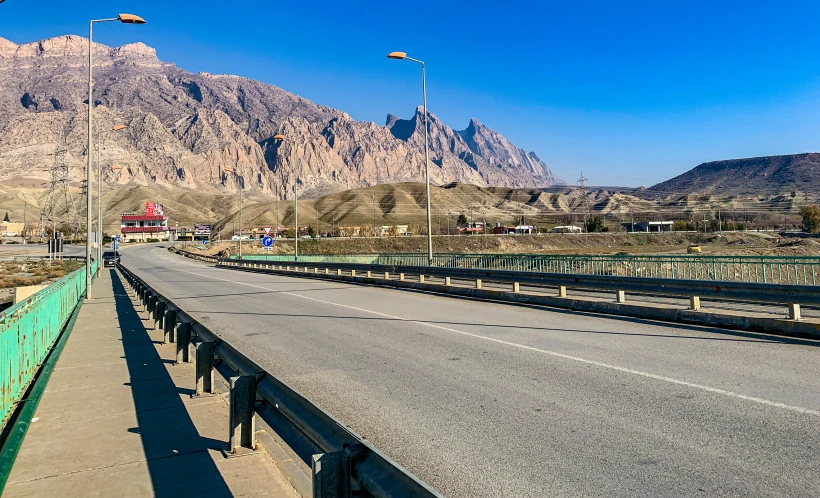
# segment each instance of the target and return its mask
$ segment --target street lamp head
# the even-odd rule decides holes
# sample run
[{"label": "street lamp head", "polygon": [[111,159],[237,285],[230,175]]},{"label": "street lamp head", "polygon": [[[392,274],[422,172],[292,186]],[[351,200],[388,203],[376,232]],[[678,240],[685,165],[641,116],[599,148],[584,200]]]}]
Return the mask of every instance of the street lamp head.
[{"label": "street lamp head", "polygon": [[286,137],[282,134],[277,134],[273,136],[274,141],[275,140],[284,140],[285,138]]},{"label": "street lamp head", "polygon": [[123,23],[130,24],[144,24],[147,22],[142,18],[132,14],[127,14],[123,13],[118,15],[118,20]]},{"label": "street lamp head", "polygon": [[387,55],[387,58],[401,60],[406,58],[407,56],[406,52],[392,52]]},{"label": "street lamp head", "polygon": [[115,125],[112,129],[112,131],[119,131],[128,128],[128,126],[124,124],[117,124],[119,125]]}]

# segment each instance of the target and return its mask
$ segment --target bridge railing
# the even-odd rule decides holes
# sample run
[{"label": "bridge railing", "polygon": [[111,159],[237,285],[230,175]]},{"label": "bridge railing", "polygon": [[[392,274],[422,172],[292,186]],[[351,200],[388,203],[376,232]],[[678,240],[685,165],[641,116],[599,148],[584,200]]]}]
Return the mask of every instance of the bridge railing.
[{"label": "bridge railing", "polygon": [[[86,293],[85,266],[69,274],[26,299],[6,309],[0,316],[0,428],[4,427],[52,348],[72,313]],[[92,262],[92,275],[96,269],[96,262]]]},{"label": "bridge railing", "polygon": [[313,475],[313,497],[320,498],[342,496],[352,496],[355,488],[359,488],[355,496],[400,497],[440,497],[438,493],[397,464],[339,421],[257,364],[231,345],[215,331],[197,320],[121,263],[119,268],[134,295],[153,318],[155,329],[164,330],[166,341],[177,344],[177,362],[190,362],[189,351],[192,345],[195,352],[196,396],[215,393],[213,375],[216,367],[215,358],[230,370],[230,409],[229,444],[224,452],[234,455],[256,450],[257,444],[253,420],[256,413],[274,413],[275,418],[287,426],[287,430],[307,440],[315,450],[310,462]]},{"label": "bridge railing", "polygon": [[[698,255],[543,255],[521,254],[458,254],[438,253],[433,256],[433,267],[589,275],[642,277],[653,278],[782,284],[793,285],[816,285],[820,280],[820,256],[720,256]],[[427,266],[427,255],[422,253],[388,253],[380,254],[302,255],[297,259],[301,262],[322,263],[346,263],[411,266]],[[293,255],[263,255],[253,254],[245,257],[251,259],[284,262],[294,262]]]}]

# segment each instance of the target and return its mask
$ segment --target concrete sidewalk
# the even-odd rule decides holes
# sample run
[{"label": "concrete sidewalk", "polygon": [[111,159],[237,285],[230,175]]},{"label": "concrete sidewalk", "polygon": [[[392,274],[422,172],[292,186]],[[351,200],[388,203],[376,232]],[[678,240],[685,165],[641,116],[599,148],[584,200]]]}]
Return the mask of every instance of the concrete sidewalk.
[{"label": "concrete sidewalk", "polygon": [[26,436],[4,493],[5,497],[138,496],[261,496],[294,497],[300,496],[266,451],[244,457],[225,459],[220,451],[228,436],[228,406],[224,396],[191,399],[195,381],[193,364],[174,365],[175,345],[162,343],[162,331],[145,330],[151,324],[142,313],[137,313],[118,275],[106,269],[92,287],[93,299],[83,304],[73,331],[58,362]]}]

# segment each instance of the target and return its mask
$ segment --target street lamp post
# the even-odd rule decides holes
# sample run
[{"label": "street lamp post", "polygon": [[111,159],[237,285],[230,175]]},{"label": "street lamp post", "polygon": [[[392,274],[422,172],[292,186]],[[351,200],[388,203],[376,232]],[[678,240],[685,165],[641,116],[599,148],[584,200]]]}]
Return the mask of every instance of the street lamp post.
[{"label": "street lamp post", "polygon": [[[97,221],[97,262],[101,261],[102,255],[102,195],[101,150],[101,144],[97,143],[97,177],[98,189],[97,208],[98,212]],[[127,125],[121,124],[117,124],[108,132],[116,132],[127,128]],[[98,262],[97,273],[98,278],[101,271],[101,267]]]},{"label": "street lamp post", "polygon": [[93,109],[93,24],[97,23],[119,21],[126,24],[145,24],[145,20],[138,16],[130,14],[119,14],[117,18],[111,18],[92,20],[89,21],[88,55],[88,141],[86,175],[87,194],[86,239],[86,298],[91,299],[91,262],[92,258],[91,243],[92,221],[91,217],[92,209],[92,198],[91,193],[93,161]]},{"label": "street lamp post", "polygon": [[429,164],[428,127],[428,119],[426,95],[426,85],[425,64],[423,61],[407,57],[406,52],[392,52],[386,56],[391,59],[403,60],[404,59],[421,64],[422,76],[423,104],[424,116],[423,122],[424,126],[425,154],[425,170],[426,192],[426,206],[427,226],[428,248],[428,266],[432,266],[433,262],[432,240],[431,217],[430,185]]},{"label": "street lamp post", "polygon": [[[294,260],[298,262],[298,242],[299,238],[298,215],[298,181],[299,179],[297,175],[295,186],[294,186],[295,202],[294,200],[295,214],[295,227]],[[274,140],[283,141],[286,137],[282,134],[277,134],[272,137]],[[277,231],[278,229],[278,219],[277,221]],[[278,209],[278,202],[277,207]]]}]

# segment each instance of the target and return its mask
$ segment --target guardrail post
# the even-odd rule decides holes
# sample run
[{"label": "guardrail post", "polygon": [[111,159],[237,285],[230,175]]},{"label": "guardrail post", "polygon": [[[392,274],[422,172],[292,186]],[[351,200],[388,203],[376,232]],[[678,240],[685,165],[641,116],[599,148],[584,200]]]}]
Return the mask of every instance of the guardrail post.
[{"label": "guardrail post", "polygon": [[423,275],[419,275],[419,283],[424,283],[425,281],[425,276]]},{"label": "guardrail post", "polygon": [[342,274],[342,269],[338,268],[340,269],[337,269],[337,276],[341,276]]},{"label": "guardrail post", "polygon": [[690,309],[693,310],[701,310],[700,296],[690,296]]},{"label": "guardrail post", "polygon": [[286,268],[286,271],[290,271],[291,269],[290,265],[289,267],[288,265]]},{"label": "guardrail post", "polygon": [[351,276],[354,277],[356,276],[356,270],[351,270]]},{"label": "guardrail post", "polygon": [[154,324],[154,330],[158,330],[163,329],[164,321],[164,317],[166,306],[165,302],[161,301],[157,298],[155,303],[153,312]]},{"label": "guardrail post", "polygon": [[195,361],[196,389],[195,396],[200,396],[206,394],[215,394],[213,378],[214,356],[214,342],[200,342],[195,343]]},{"label": "guardrail post", "polygon": [[445,279],[444,285],[446,286],[450,286],[451,284],[451,277],[445,277],[444,281]]},{"label": "guardrail post", "polygon": [[325,267],[324,274],[328,275],[329,274],[329,270],[330,269],[326,268]]},{"label": "guardrail post", "polygon": [[384,272],[384,279],[386,280],[390,280],[390,273],[388,272]]},{"label": "guardrail post", "polygon": [[797,320],[797,321],[801,320],[800,304],[794,303],[788,303],[788,318],[791,320]]},{"label": "guardrail post", "polygon": [[405,279],[405,274],[403,273],[399,273],[399,279],[400,281],[404,281]]},{"label": "guardrail post", "polygon": [[620,290],[616,292],[616,302],[619,303],[625,303],[625,291]]},{"label": "guardrail post", "polygon": [[372,273],[371,271],[367,271],[367,278],[372,278]]},{"label": "guardrail post", "polygon": [[177,311],[173,309],[166,309],[165,316],[163,321],[164,337],[164,341],[166,344],[175,342],[175,334],[177,315]]},{"label": "guardrail post", "polygon": [[190,322],[180,322],[176,328],[176,363],[190,363],[190,353],[189,351],[191,332],[192,327]]},{"label": "guardrail post", "polygon": [[350,462],[349,455],[344,451],[337,451],[337,452],[318,454],[312,455],[313,494],[313,498],[333,498],[342,497],[346,498],[351,496],[350,477]]},{"label": "guardrail post", "polygon": [[520,291],[520,285],[518,282],[514,282],[513,284],[513,288],[512,292],[515,293],[519,293]]},{"label": "guardrail post", "polygon": [[240,456],[256,452],[257,446],[255,428],[256,379],[254,375],[230,377],[230,391],[229,444],[223,451],[226,457]]},{"label": "guardrail post", "polygon": [[151,317],[156,304],[156,296],[149,293],[148,298],[146,306],[146,310],[148,313],[150,318]]},{"label": "guardrail post", "polygon": [[567,297],[567,293],[566,286],[559,286],[558,291],[558,297]]},{"label": "guardrail post", "polygon": [[475,288],[477,289],[481,289],[482,287],[482,280],[480,279],[476,279],[475,282]]}]

